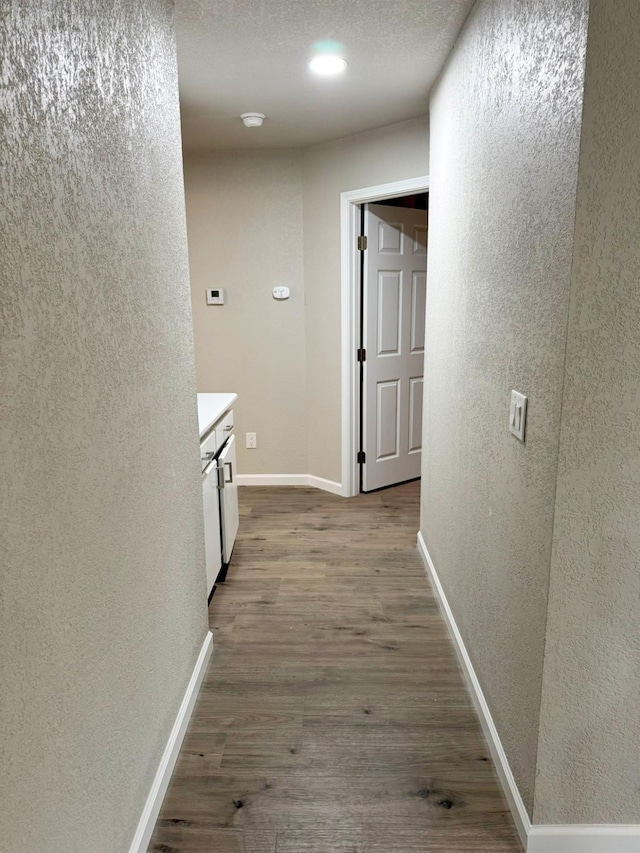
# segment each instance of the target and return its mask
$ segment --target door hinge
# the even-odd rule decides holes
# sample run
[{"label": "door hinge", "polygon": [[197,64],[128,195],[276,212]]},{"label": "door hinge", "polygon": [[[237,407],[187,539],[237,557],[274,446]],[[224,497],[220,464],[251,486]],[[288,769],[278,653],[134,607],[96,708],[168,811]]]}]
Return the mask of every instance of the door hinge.
[{"label": "door hinge", "polygon": [[357,455],[357,462],[358,464],[362,463],[366,463],[366,453],[363,451],[359,451]]},{"label": "door hinge", "polygon": [[360,362],[365,362],[366,360],[366,349],[360,347],[357,351],[357,361]]},{"label": "door hinge", "polygon": [[358,237],[357,247],[360,251],[368,249],[367,248],[367,236],[362,235]]}]

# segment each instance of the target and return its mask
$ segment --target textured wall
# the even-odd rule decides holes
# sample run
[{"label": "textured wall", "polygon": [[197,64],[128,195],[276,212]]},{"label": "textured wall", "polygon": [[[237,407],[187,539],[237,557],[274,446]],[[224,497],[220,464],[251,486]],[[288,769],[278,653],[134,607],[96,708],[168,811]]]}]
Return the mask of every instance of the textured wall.
[{"label": "textured wall", "polygon": [[340,192],[421,176],[428,173],[429,134],[427,118],[400,123],[307,149],[304,156],[303,179],[304,219],[304,263],[306,298],[306,329],[309,439],[309,473],[337,482],[341,481],[341,340]]},{"label": "textured wall", "polygon": [[176,74],[170,3],[163,0],[40,2],[36,4],[8,0],[0,10],[0,158],[0,284],[2,299],[2,486],[3,540],[0,738],[4,749],[0,797],[0,849],[9,853],[108,853],[127,850],[206,630],[204,555]]},{"label": "textured wall", "polygon": [[591,0],[572,283],[546,651],[534,820],[543,823],[640,823],[640,568],[640,398],[638,372],[640,349],[640,8],[635,0]]},{"label": "textured wall", "polygon": [[[239,471],[243,474],[287,474],[308,472],[307,443],[302,214],[301,151],[273,151],[185,155],[185,180],[198,392],[232,391],[240,394],[235,408]],[[225,306],[206,306],[206,287],[226,287],[228,300]],[[290,286],[291,295],[288,301],[274,301],[271,290],[278,285]],[[245,450],[245,431],[258,433],[258,449]]]},{"label": "textured wall", "polygon": [[[523,5],[504,0],[478,0],[433,94],[431,103],[430,212],[424,414],[422,531],[479,677],[525,804],[532,814],[566,331],[582,98],[587,0],[533,0]],[[530,396],[526,445],[522,445],[508,431],[509,398],[512,387]]]}]

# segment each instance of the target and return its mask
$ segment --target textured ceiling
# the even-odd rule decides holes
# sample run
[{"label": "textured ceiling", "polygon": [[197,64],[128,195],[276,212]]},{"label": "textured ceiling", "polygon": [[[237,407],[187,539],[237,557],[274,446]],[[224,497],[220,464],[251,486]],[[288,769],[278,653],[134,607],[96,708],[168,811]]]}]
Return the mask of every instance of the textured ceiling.
[{"label": "textured ceiling", "polygon": [[[428,93],[453,44],[474,0],[279,0],[176,0],[176,21],[184,148],[189,149],[227,149],[305,146],[426,114],[428,110]],[[350,67],[339,78],[318,78],[306,68],[316,42],[328,40],[341,42]],[[238,116],[247,111],[264,112],[268,117],[261,129],[246,129]]]}]

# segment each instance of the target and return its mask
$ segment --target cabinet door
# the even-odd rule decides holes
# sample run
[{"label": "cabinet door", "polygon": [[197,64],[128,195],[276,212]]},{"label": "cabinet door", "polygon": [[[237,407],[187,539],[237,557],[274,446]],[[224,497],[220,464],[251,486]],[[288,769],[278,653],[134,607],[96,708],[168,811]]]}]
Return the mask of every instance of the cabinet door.
[{"label": "cabinet door", "polygon": [[212,461],[203,475],[202,481],[203,495],[206,567],[207,595],[210,595],[222,564],[220,518],[218,481],[216,462]]},{"label": "cabinet door", "polygon": [[239,525],[238,494],[236,479],[236,452],[235,437],[232,435],[219,457],[219,466],[222,471],[220,477],[221,483],[220,500],[221,510],[223,555],[223,563],[227,564],[230,560]]}]

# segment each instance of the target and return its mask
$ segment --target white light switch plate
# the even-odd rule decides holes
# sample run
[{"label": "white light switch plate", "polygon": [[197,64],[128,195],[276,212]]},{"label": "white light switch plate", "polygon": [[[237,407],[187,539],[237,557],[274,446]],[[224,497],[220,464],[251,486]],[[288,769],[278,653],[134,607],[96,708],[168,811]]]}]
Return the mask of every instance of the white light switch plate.
[{"label": "white light switch plate", "polygon": [[524,395],[512,389],[510,407],[509,420],[510,432],[517,437],[520,441],[524,442],[525,438],[525,434],[527,407],[527,402],[528,398]]}]

